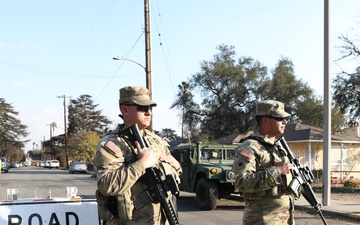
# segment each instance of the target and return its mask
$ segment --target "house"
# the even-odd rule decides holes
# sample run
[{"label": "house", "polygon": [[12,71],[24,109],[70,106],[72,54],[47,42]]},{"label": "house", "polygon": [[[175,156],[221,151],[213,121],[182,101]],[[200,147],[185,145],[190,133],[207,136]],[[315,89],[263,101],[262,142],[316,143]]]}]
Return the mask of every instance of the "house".
[{"label": "house", "polygon": [[[331,181],[335,183],[350,179],[355,179],[360,181],[360,126],[351,126],[345,129],[343,133],[331,134],[331,146],[329,159],[330,163]],[[323,155],[324,151],[323,146],[324,134],[323,129],[307,125],[296,123],[298,124],[290,124],[286,125],[284,136],[295,157],[298,158],[303,166],[307,166],[312,170],[321,170],[323,165]],[[248,132],[244,134],[234,134],[215,140],[219,143],[224,144],[229,144],[238,143],[243,138],[251,134],[253,132]],[[314,174],[315,178],[318,174]]]}]

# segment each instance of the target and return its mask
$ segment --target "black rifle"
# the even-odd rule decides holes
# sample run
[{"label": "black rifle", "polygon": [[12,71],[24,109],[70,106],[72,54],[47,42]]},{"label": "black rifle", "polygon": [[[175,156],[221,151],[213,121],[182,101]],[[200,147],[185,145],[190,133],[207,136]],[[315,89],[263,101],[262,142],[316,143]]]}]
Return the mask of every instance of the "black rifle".
[{"label": "black rifle", "polygon": [[310,184],[314,182],[314,176],[308,166],[302,167],[298,159],[294,157],[294,156],[287,143],[284,137],[280,137],[277,141],[276,145],[283,150],[284,154],[288,157],[293,166],[293,168],[291,172],[293,177],[292,181],[291,181],[289,186],[292,192],[295,194],[300,190],[304,197],[308,202],[319,214],[324,224],[327,225],[327,223],[320,209],[322,205],[317,200],[314,192]]},{"label": "black rifle", "polygon": [[[164,171],[163,171],[155,167],[146,169],[146,172],[141,179],[144,179],[147,183],[149,187],[147,191],[148,191],[151,202],[156,203],[160,203],[161,207],[165,214],[170,224],[171,225],[180,225],[178,218],[176,207],[172,200],[170,198],[167,192],[170,191],[174,196],[178,194],[179,190],[178,185],[173,175],[165,175]],[[140,145],[141,149],[146,149],[147,147],[141,135],[137,124],[130,127],[131,132],[136,136],[136,139]]]}]

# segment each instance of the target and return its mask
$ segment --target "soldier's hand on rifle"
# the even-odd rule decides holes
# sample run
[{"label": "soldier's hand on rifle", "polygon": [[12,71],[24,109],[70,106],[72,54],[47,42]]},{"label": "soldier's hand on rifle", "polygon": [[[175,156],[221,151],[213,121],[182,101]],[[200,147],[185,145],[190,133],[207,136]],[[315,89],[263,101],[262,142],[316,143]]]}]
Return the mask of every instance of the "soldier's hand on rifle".
[{"label": "soldier's hand on rifle", "polygon": [[181,167],[179,162],[170,154],[164,154],[160,157],[160,161],[165,162],[171,165],[175,170],[179,170],[180,168]]},{"label": "soldier's hand on rifle", "polygon": [[135,144],[137,148],[137,156],[139,160],[140,160],[146,170],[148,168],[154,167],[157,162],[156,156],[155,155],[153,151],[154,150],[150,148],[144,149],[142,149],[137,141],[136,140]]},{"label": "soldier's hand on rifle", "polygon": [[283,161],[275,162],[274,160],[274,165],[277,169],[280,175],[283,175],[288,174],[292,171],[291,170],[293,167],[291,163]]}]

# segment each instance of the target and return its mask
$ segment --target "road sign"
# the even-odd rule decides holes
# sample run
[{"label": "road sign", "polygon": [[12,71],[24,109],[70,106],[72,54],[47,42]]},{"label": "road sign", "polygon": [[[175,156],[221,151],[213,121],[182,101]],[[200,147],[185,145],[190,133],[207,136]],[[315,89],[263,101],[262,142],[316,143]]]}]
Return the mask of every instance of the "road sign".
[{"label": "road sign", "polygon": [[0,202],[0,224],[15,225],[32,225],[36,224],[67,225],[100,225],[101,222],[98,216],[97,204],[95,199],[79,200],[71,200],[67,198],[52,199],[21,199],[14,201],[4,201]]}]

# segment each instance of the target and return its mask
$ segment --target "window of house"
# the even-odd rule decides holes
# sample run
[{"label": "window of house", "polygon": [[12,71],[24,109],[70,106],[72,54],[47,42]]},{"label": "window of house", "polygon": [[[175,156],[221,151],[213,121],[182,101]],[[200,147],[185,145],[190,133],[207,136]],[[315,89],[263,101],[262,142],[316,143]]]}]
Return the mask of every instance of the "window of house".
[{"label": "window of house", "polygon": [[330,157],[331,165],[334,165],[349,164],[349,150],[347,147],[343,146],[331,146],[331,151]]}]

